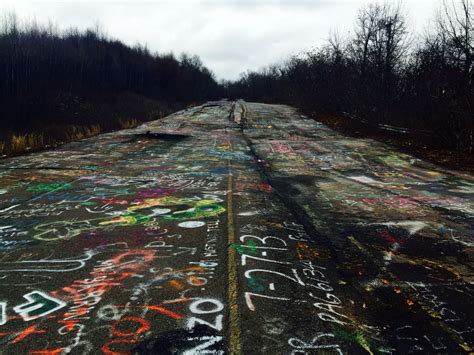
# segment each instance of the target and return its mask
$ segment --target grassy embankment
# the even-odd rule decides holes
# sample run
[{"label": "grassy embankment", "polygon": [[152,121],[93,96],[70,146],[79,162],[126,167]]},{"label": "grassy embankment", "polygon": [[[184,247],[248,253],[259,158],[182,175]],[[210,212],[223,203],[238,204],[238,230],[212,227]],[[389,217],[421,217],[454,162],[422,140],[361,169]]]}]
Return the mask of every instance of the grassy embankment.
[{"label": "grassy embankment", "polygon": [[59,94],[51,95],[49,106],[50,119],[45,118],[39,121],[44,122],[43,126],[30,127],[0,132],[0,156],[12,156],[53,147],[69,142],[83,139],[114,130],[134,128],[144,122],[159,119],[175,111],[182,109],[185,105],[181,103],[165,103],[139,95],[125,92],[117,94],[105,94],[69,95]]}]

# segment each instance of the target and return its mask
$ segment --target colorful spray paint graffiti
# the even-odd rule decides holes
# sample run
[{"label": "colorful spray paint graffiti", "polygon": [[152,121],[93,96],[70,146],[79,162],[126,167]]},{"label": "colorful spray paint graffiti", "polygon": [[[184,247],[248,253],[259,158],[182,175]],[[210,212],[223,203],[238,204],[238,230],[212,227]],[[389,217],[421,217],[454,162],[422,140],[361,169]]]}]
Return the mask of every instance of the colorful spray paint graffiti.
[{"label": "colorful spray paint graffiti", "polygon": [[[235,354],[269,353],[274,354],[455,352],[470,351],[473,336],[470,321],[472,285],[468,252],[472,247],[473,177],[457,172],[447,172],[375,142],[347,139],[317,123],[301,117],[286,106],[222,102],[195,107],[134,130],[115,132],[64,146],[60,149],[0,161],[0,346],[4,354],[128,354],[132,353]],[[146,131],[155,131],[161,134],[147,136]]]},{"label": "colorful spray paint graffiti", "polygon": [[[339,261],[336,267],[342,275],[343,284],[349,283],[366,291],[350,298],[353,304],[361,303],[364,313],[375,307],[380,321],[372,322],[371,335],[378,333],[388,341],[374,344],[368,332],[359,326],[352,330],[335,327],[326,334],[335,335],[334,339],[356,342],[369,353],[379,351],[388,353],[405,352],[472,351],[473,336],[466,310],[460,303],[471,304],[465,297],[472,294],[469,256],[471,252],[469,245],[473,236],[472,223],[474,212],[472,190],[466,189],[473,182],[473,177],[464,173],[445,170],[373,141],[347,139],[314,122],[304,119],[296,121],[290,118],[294,114],[291,109],[249,104],[245,134],[249,136],[264,173],[287,205],[294,207],[304,223],[329,249],[298,244],[297,253],[299,259],[324,260],[331,255]],[[343,312],[342,299],[335,295],[324,301],[319,295],[314,306],[325,308],[326,317],[341,326],[345,323],[358,323],[356,309],[351,316]],[[402,329],[416,329],[420,323],[419,309],[431,320],[425,329],[412,336],[392,335]],[[374,297],[382,304],[397,304],[398,319],[403,318],[407,324],[396,322],[389,312],[384,313],[371,301]],[[325,283],[324,270],[313,267],[306,271],[319,279],[318,286],[330,293],[336,287]],[[281,127],[280,131],[262,133],[261,127],[270,119],[273,126]],[[304,137],[304,143],[293,137]],[[308,349],[324,349],[309,346],[307,341]]]}]

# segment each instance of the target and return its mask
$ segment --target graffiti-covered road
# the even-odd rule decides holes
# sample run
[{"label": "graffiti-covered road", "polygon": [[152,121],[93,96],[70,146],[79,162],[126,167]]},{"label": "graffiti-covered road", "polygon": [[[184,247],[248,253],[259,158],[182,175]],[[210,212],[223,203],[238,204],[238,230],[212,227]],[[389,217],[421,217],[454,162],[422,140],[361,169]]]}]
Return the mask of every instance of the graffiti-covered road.
[{"label": "graffiti-covered road", "polygon": [[120,131],[65,145],[60,149],[0,160],[0,354],[337,354],[460,353],[472,351],[474,314],[472,260],[474,240],[474,176],[445,170],[371,140],[347,138],[285,106],[221,101],[185,110],[135,129]]}]

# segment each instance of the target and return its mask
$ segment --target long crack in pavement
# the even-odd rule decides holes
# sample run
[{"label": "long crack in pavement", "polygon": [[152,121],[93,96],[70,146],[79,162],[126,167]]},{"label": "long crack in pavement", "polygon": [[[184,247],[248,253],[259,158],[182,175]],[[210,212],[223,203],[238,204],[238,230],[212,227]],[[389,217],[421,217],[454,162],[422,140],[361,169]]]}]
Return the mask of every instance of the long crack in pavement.
[{"label": "long crack in pavement", "polygon": [[134,129],[105,134],[48,151],[0,161],[0,354],[212,354],[421,353],[459,353],[473,351],[472,259],[474,212],[474,178],[470,175],[442,169],[376,141],[344,137],[321,124],[304,117],[288,106],[219,101],[189,109]]}]

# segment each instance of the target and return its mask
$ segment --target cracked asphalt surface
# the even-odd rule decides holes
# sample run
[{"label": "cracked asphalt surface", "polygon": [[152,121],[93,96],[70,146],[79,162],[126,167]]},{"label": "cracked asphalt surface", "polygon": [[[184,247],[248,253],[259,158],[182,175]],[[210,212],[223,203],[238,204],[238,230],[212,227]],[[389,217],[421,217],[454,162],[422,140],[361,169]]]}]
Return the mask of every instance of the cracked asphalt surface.
[{"label": "cracked asphalt surface", "polygon": [[58,149],[0,160],[0,354],[331,354],[468,353],[473,351],[473,291],[472,254],[474,242],[474,176],[465,173],[446,170],[373,140],[348,138],[284,105],[219,101],[188,109],[131,130],[113,132],[65,145]]}]

